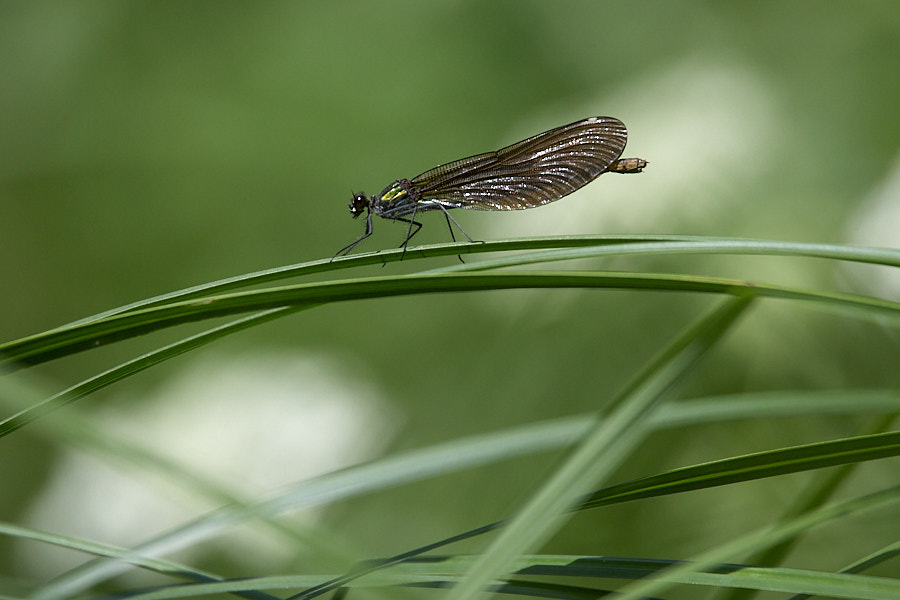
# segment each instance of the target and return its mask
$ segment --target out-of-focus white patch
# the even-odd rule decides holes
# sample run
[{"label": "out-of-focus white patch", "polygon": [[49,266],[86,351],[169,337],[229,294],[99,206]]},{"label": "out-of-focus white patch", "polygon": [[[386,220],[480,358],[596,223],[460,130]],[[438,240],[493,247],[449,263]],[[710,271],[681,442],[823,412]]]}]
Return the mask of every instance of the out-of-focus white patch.
[{"label": "out-of-focus white patch", "polygon": [[[630,133],[623,157],[640,157],[650,162],[642,174],[605,174],[575,193],[548,206],[481,217],[473,236],[488,240],[528,236],[612,233],[685,233],[678,225],[714,223],[740,199],[736,191],[760,175],[767,165],[766,150],[777,136],[778,127],[769,85],[741,64],[705,64],[689,60],[655,76],[637,80],[609,97],[596,99],[580,111],[567,111],[573,118],[593,115],[614,116],[624,121]],[[516,295],[512,303],[542,301],[546,294],[552,292],[557,310],[566,310],[559,290]],[[520,136],[534,135],[539,128],[522,126]],[[502,311],[509,313],[511,299],[504,294]],[[626,113],[603,108],[610,107],[627,107]],[[541,311],[545,317],[554,318],[545,308]]]},{"label": "out-of-focus white patch", "polygon": [[[642,157],[650,162],[643,173],[627,175],[608,173],[571,195],[547,206],[516,212],[515,223],[511,223],[512,212],[479,219],[479,229],[490,227],[487,239],[528,235],[554,235],[670,229],[673,222],[691,222],[713,220],[722,212],[729,210],[729,194],[743,182],[751,180],[766,166],[766,149],[778,131],[768,85],[746,68],[732,64],[701,64],[690,60],[654,77],[639,79],[610,97],[597,99],[577,113],[570,111],[572,118],[593,115],[614,116],[624,121],[630,133],[623,157]],[[628,107],[626,113],[614,114],[603,106]],[[534,127],[522,127],[522,137],[537,133]]]},{"label": "out-of-focus white patch", "polygon": [[[113,404],[90,416],[100,429],[167,458],[227,487],[246,499],[263,497],[266,490],[349,466],[376,456],[392,437],[398,423],[383,400],[356,373],[348,379],[347,370],[331,362],[307,356],[280,352],[209,358],[194,362],[181,374],[144,398],[127,401],[127,408]],[[155,474],[149,478],[140,468],[119,466],[82,452],[67,451],[25,521],[36,528],[123,546],[136,544],[218,505],[179,481]],[[23,543],[18,561],[23,573],[50,574],[85,560],[81,554],[47,552],[47,547]],[[242,543],[230,547],[246,548]]]},{"label": "out-of-focus white patch", "polygon": [[[846,236],[850,244],[866,246],[900,247],[900,154],[898,154],[889,173],[869,194],[865,200],[858,206],[856,214],[848,223]],[[896,298],[900,292],[900,271],[895,267],[884,267],[851,263],[845,263],[841,266],[850,279],[867,288],[869,292],[883,297]]]}]

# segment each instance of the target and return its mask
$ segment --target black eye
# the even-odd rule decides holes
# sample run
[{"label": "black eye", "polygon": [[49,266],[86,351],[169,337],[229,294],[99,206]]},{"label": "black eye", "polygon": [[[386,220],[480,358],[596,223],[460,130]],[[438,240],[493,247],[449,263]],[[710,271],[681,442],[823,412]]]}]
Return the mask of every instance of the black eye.
[{"label": "black eye", "polygon": [[368,200],[364,193],[360,192],[355,194],[349,205],[349,209],[351,214],[355,217],[362,213],[363,209],[365,209],[368,205]]}]

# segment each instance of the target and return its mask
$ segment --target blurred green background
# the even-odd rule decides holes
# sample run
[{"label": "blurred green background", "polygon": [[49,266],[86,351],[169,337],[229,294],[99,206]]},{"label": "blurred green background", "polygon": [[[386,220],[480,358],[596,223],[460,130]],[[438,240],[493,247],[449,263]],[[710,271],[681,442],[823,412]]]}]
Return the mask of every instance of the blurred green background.
[{"label": "blurred green background", "polygon": [[[240,273],[331,256],[364,229],[346,210],[352,191],[378,192],[388,182],[591,115],[614,115],[630,127],[627,154],[651,161],[644,175],[605,177],[553,206],[513,214],[469,212],[454,215],[475,239],[592,233],[676,233],[895,246],[900,219],[900,13],[895,2],[563,2],[3,2],[0,6],[0,276],[0,340],[11,340],[141,298]],[[264,470],[253,494],[350,462],[511,425],[597,409],[656,351],[712,303],[712,298],[661,294],[519,291],[359,302],[316,309],[240,335],[132,378],[70,408],[116,435],[139,439],[240,488]],[[897,386],[898,339],[892,330],[778,301],[764,302],[688,383],[685,396],[779,389],[815,390]],[[4,492],[0,496],[0,519],[118,543],[134,543],[200,510],[134,475],[131,493],[104,479],[105,468],[34,432],[3,439]],[[362,498],[310,517],[363,557],[392,553],[505,516],[541,481],[558,457],[549,456],[448,477]],[[799,477],[584,515],[553,542],[550,550],[678,558],[768,520],[804,480]],[[858,421],[825,416],[656,435],[619,478],[745,452],[854,433]],[[886,272],[820,262],[756,257],[652,259],[597,261],[596,268],[685,271],[896,297],[900,284]],[[50,392],[196,329],[189,328],[105,348],[31,371]],[[887,528],[875,518],[853,534],[833,530],[798,551],[796,566],[836,567],[877,547]],[[0,573],[43,580],[76,561],[76,556],[1,540]],[[250,573],[291,571],[305,558],[278,552],[234,556],[213,543],[194,561],[219,570],[236,563]],[[358,251],[396,247],[406,229],[383,220]],[[443,219],[429,213],[419,244],[446,240]],[[887,463],[865,466],[860,477],[889,477]],[[411,261],[367,272],[376,275],[421,267]],[[140,504],[154,493],[177,508]],[[821,548],[849,538],[832,560]]]}]

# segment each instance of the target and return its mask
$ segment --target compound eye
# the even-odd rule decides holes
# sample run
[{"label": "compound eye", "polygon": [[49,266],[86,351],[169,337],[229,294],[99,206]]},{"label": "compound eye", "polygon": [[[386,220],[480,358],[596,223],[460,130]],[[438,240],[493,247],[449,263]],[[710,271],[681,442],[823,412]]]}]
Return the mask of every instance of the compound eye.
[{"label": "compound eye", "polygon": [[360,192],[355,194],[349,205],[349,209],[351,214],[354,218],[359,216],[368,205],[368,200],[364,193]]}]

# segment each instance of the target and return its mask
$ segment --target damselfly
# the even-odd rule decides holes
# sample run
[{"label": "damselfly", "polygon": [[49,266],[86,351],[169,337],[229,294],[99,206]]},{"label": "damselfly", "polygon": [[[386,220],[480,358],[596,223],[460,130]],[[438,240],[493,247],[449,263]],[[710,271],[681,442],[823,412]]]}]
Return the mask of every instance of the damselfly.
[{"label": "damselfly", "polygon": [[579,189],[605,172],[639,173],[648,162],[640,158],[619,158],[626,145],[627,129],[620,120],[610,117],[590,117],[534,136],[496,151],[471,156],[436,167],[411,179],[400,179],[393,182],[376,195],[368,196],[361,192],[355,194],[349,205],[351,215],[356,218],[366,211],[366,229],[363,235],[336,253],[335,257],[347,254],[373,232],[372,215],[408,223],[406,238],[400,247],[405,248],[423,225],[414,219],[419,211],[442,210],[455,242],[451,220],[468,240],[473,241],[447,211],[457,208],[484,210],[517,210],[531,208],[555,201]]}]

